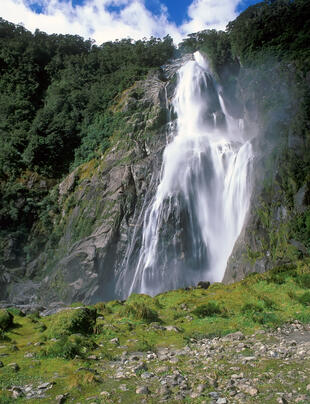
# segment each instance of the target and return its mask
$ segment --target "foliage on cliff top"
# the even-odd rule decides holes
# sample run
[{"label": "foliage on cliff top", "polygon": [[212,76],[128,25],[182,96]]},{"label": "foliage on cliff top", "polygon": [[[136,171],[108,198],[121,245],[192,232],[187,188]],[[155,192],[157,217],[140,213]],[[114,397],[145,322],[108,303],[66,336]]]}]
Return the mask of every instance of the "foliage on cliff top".
[{"label": "foliage on cliff top", "polygon": [[282,60],[293,61],[301,71],[306,72],[310,69],[310,52],[308,44],[310,40],[310,9],[308,0],[265,0],[248,8],[227,25],[226,31],[206,30],[191,34],[181,42],[179,48],[180,52],[193,52],[200,49],[206,53],[216,74],[224,81],[227,77],[238,73],[239,65],[237,58],[244,64],[255,67],[266,60]]},{"label": "foliage on cliff top", "polygon": [[310,64],[310,51],[308,45],[310,41],[310,9],[308,0],[266,0],[248,8],[233,21],[228,24],[227,29],[232,45],[232,49],[234,54],[241,57],[244,62],[256,62],[254,55],[258,52],[262,52],[287,59],[297,61],[301,70],[308,71]]},{"label": "foliage on cliff top", "polygon": [[102,120],[108,119],[103,116],[113,100],[118,94],[147,73],[149,69],[159,67],[173,56],[174,48],[171,38],[132,41],[128,39],[104,43],[100,46],[93,45],[90,40],[84,41],[80,36],[64,35],[48,35],[37,30],[34,35],[22,27],[0,19],[0,66],[1,72],[0,87],[1,91],[0,114],[1,119],[0,156],[0,178],[17,177],[23,169],[27,168],[53,178],[57,178],[66,173],[83,138],[87,136],[89,130],[96,131],[97,147],[104,138],[112,134],[102,132],[106,125]]},{"label": "foliage on cliff top", "polygon": [[[1,93],[0,108],[0,226],[2,231],[11,233],[16,243],[25,241],[31,228],[45,207],[41,202],[51,187],[50,179],[58,180],[69,171],[71,165],[76,166],[92,158],[98,150],[103,153],[109,145],[109,138],[121,124],[118,114],[111,113],[110,107],[121,92],[146,75],[150,69],[157,68],[168,61],[174,53],[172,39],[168,36],[161,40],[156,38],[134,41],[127,39],[95,45],[90,41],[74,35],[48,35],[38,30],[33,34],[22,27],[0,19],[0,89]],[[41,175],[42,181],[23,181],[24,174],[27,170],[37,176]]]}]

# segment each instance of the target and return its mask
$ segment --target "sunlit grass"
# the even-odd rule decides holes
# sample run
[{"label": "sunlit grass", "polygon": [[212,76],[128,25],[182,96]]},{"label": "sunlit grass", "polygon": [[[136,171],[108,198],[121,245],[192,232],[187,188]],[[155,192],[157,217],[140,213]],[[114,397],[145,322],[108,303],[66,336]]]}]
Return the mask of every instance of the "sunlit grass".
[{"label": "sunlit grass", "polygon": [[[111,380],[108,368],[103,367],[100,377],[87,369],[92,367],[94,363],[88,356],[94,355],[106,364],[120,357],[122,352],[153,351],[166,346],[183,347],[191,341],[225,335],[239,330],[248,335],[261,328],[274,328],[284,323],[297,319],[304,322],[310,322],[309,292],[308,281],[310,272],[308,261],[300,261],[293,267],[284,267],[262,274],[252,275],[240,282],[230,285],[214,284],[207,290],[195,288],[188,290],[181,289],[163,293],[153,298],[146,295],[132,295],[126,302],[117,300],[95,304],[96,314],[91,310],[73,309],[51,316],[41,318],[37,315],[23,316],[18,311],[10,310],[14,317],[14,326],[1,334],[0,353],[9,355],[1,358],[5,366],[0,369],[0,403],[10,400],[7,390],[11,385],[39,384],[46,381],[55,381],[55,385],[48,393],[49,398],[40,400],[43,404],[49,402],[63,391],[69,391],[72,398],[78,401],[95,394],[99,395],[105,388],[109,390],[116,388],[118,380]],[[116,393],[125,403],[135,399],[135,389],[129,382],[129,391]],[[275,362],[271,360],[259,364],[260,370],[266,372],[268,367],[276,366]],[[20,370],[16,372],[10,369],[6,365],[13,362],[18,363]],[[176,330],[165,330],[168,325],[176,326]],[[71,305],[80,308],[82,303]],[[31,404],[38,401],[29,399]],[[112,341],[118,338],[118,344]]]}]

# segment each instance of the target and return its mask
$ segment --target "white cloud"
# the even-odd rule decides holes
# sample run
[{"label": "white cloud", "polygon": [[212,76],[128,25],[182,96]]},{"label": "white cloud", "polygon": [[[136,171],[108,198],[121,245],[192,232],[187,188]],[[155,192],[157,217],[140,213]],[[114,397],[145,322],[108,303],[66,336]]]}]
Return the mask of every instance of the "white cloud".
[{"label": "white cloud", "polygon": [[194,0],[192,4],[189,6],[188,10],[189,22],[182,24],[182,29],[186,34],[200,31],[206,29],[211,29],[224,30],[228,22],[236,18],[237,14],[235,10],[240,0]]},{"label": "white cloud", "polygon": [[[153,36],[162,37],[169,34],[178,42],[189,33],[196,32],[207,28],[224,29],[227,23],[236,17],[235,8],[240,0],[194,0],[188,9],[188,18],[182,25],[178,26],[168,20],[168,9],[162,5],[160,15],[154,15],[145,7],[144,0],[86,0],[83,5],[73,7],[71,1],[51,0],[1,0],[1,17],[16,24],[22,23],[26,28],[32,31],[36,29],[49,33],[77,34],[86,38],[94,38],[98,44],[106,41],[130,37],[134,39]],[[43,10],[41,14],[36,13],[29,7],[35,3],[39,3]],[[111,11],[110,6],[122,7],[119,11]]]}]

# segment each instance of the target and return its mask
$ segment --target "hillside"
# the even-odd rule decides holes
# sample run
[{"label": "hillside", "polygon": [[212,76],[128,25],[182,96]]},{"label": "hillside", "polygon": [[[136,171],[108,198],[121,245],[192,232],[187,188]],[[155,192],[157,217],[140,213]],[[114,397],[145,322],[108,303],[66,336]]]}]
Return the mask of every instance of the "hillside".
[{"label": "hillside", "polygon": [[53,307],[54,314],[43,308],[26,314],[15,308],[0,311],[1,342],[0,349],[0,403],[22,402],[37,403],[66,402],[119,403],[161,402],[178,403],[247,403],[262,402],[267,403],[308,402],[310,398],[309,383],[310,327],[309,295],[310,277],[308,261],[298,263],[294,266],[280,267],[261,275],[251,275],[241,282],[227,286],[217,283],[207,288],[191,288],[163,293],[154,298],[144,295],[133,295],[126,301],[112,301],[91,306],[76,304],[70,307]]}]

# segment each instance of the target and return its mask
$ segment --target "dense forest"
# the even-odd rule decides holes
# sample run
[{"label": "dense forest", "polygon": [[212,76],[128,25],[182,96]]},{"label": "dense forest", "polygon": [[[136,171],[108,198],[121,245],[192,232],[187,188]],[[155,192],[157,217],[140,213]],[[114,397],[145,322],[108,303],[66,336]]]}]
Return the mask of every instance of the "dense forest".
[{"label": "dense forest", "polygon": [[[22,27],[0,19],[0,240],[5,240],[8,234],[16,240],[25,242],[34,224],[39,218],[43,220],[52,205],[50,191],[58,182],[74,168],[93,158],[100,157],[109,147],[109,138],[123,125],[120,115],[113,112],[112,106],[117,96],[135,82],[174,58],[199,49],[208,55],[211,65],[220,82],[225,83],[224,89],[232,100],[235,96],[237,79],[241,67],[256,68],[270,62],[284,66],[293,65],[295,74],[300,83],[309,80],[310,60],[310,11],[309,0],[267,0],[248,8],[234,21],[228,24],[226,31],[207,30],[189,35],[177,48],[169,36],[162,39],[154,38],[135,41],[128,39],[97,45],[78,36],[66,35],[48,35],[38,30],[33,34]],[[310,157],[306,152],[299,162],[289,152],[285,157],[288,162],[288,169],[296,182],[302,185],[309,172]],[[307,137],[309,132],[310,97],[308,88],[298,88],[303,103],[296,120],[300,130]],[[310,238],[310,222],[305,212],[297,230],[305,241]],[[282,184],[289,188],[290,184]]]}]

